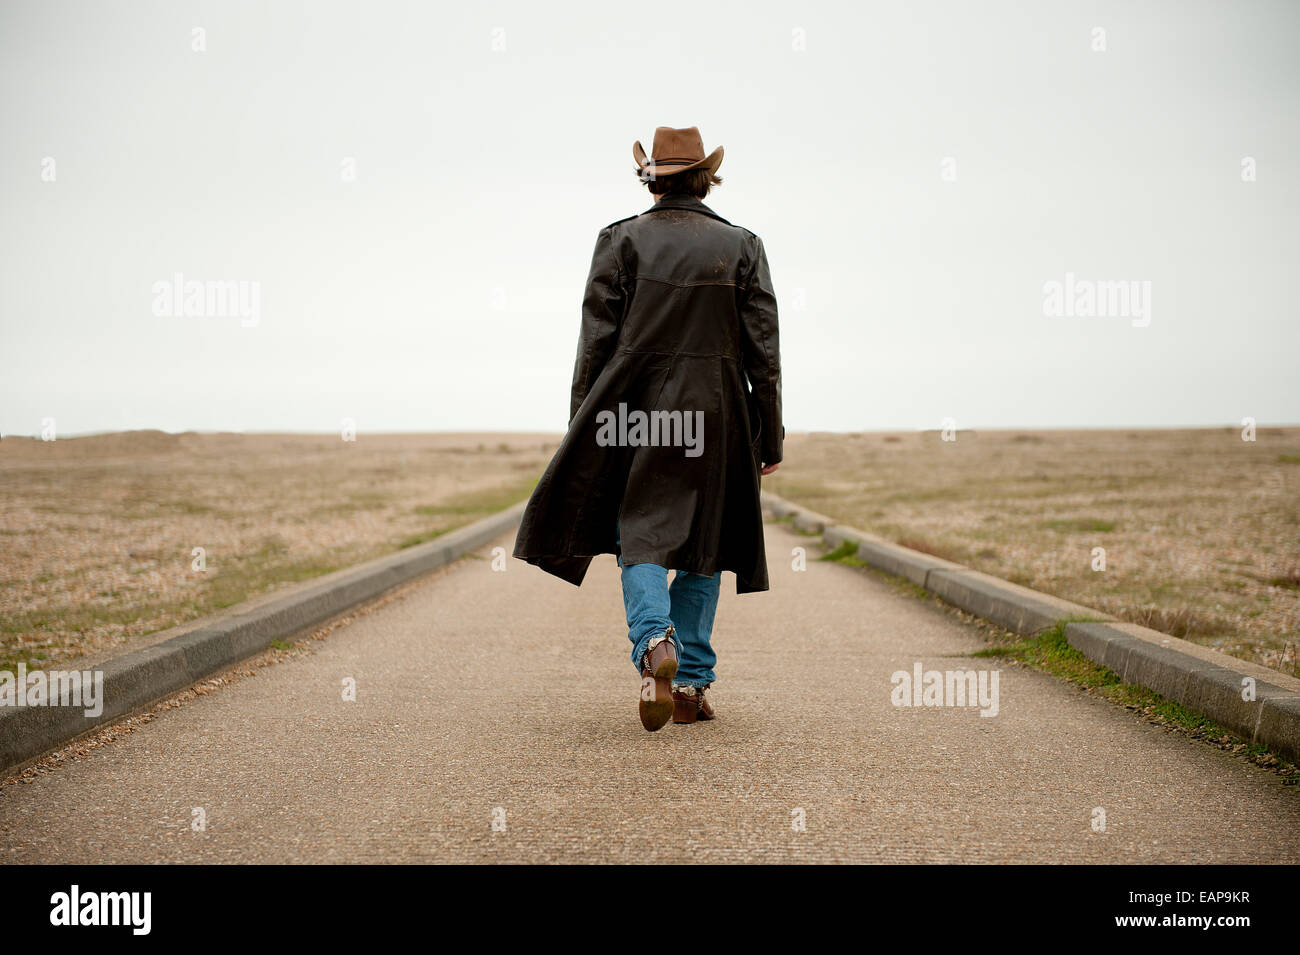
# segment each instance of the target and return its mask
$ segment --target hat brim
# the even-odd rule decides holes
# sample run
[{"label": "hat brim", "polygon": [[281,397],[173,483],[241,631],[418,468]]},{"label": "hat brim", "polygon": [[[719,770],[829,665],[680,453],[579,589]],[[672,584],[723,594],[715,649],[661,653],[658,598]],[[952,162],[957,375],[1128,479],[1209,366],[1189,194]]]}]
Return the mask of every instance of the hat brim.
[{"label": "hat brim", "polygon": [[724,147],[720,146],[703,158],[687,165],[677,164],[656,164],[649,160],[640,142],[634,142],[633,154],[639,174],[644,178],[660,178],[697,169],[702,169],[714,174],[720,166],[724,155]]}]

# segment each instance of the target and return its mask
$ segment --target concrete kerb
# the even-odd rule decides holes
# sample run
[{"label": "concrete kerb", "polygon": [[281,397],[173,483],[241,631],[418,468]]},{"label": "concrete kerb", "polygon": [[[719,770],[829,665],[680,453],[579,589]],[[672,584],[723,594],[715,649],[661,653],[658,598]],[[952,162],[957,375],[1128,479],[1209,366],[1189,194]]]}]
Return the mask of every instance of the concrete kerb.
[{"label": "concrete kerb", "polygon": [[1068,623],[1064,631],[1069,644],[1113,671],[1126,682],[1144,686],[1207,717],[1252,742],[1264,745],[1300,765],[1300,681],[1290,676],[1136,624],[1116,622],[1095,623]]},{"label": "concrete kerb", "polygon": [[1113,670],[1124,682],[1142,686],[1211,719],[1253,743],[1261,744],[1300,765],[1300,680],[1157,631],[1119,621],[1096,610],[1051,596],[900,545],[863,531],[835,523],[834,519],[804,509],[767,492],[763,492],[763,510],[781,518],[792,518],[796,529],[821,535],[824,545],[832,550],[855,541],[858,558],[871,567],[908,580],[957,607],[1019,634],[1033,635],[1064,621],[1067,642],[1094,662]]},{"label": "concrete kerb", "polygon": [[272,642],[317,626],[396,587],[449,564],[507,532],[520,521],[525,504],[521,503],[422,544],[291,587],[271,600],[254,601],[247,612],[224,613],[204,621],[173,638],[109,660],[93,668],[103,672],[103,710],[97,716],[86,716],[83,707],[67,706],[0,707],[0,770],[11,770],[102,725],[117,720],[269,647]]}]

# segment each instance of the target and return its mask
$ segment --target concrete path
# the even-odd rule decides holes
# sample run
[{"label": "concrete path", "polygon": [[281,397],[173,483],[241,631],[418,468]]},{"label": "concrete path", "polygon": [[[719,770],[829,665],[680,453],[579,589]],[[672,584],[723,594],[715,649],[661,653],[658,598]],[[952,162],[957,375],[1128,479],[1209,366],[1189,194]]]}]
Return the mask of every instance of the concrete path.
[{"label": "concrete path", "polygon": [[[810,542],[775,523],[766,529],[773,591],[738,598],[727,574],[717,624],[719,721],[646,733],[639,727],[614,560],[600,557],[580,590],[511,559],[505,573],[472,558],[326,638],[316,650],[162,714],[137,732],[33,781],[0,790],[0,862],[516,862],[521,861],[1300,862],[1300,795],[1277,777],[1208,746],[1154,726],[1044,674],[1002,665],[998,716],[986,719],[970,708],[895,708],[890,701],[894,670],[994,668],[996,661],[961,657],[983,645],[973,630],[943,611],[902,596],[862,572],[810,559],[805,572],[791,570],[790,549]],[[342,680],[356,678],[357,701],[342,700]],[[195,807],[206,812],[206,832],[190,829]],[[1091,828],[1095,808],[1105,809],[1106,832]]]}]

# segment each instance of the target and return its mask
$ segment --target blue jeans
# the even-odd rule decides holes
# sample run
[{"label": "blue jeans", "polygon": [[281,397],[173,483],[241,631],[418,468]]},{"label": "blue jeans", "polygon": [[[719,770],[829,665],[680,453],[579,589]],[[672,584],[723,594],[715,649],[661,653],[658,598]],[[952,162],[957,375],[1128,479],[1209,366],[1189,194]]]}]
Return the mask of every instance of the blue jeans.
[{"label": "blue jeans", "polygon": [[720,589],[721,572],[712,576],[676,571],[670,588],[667,581],[668,568],[652,563],[624,564],[620,554],[618,558],[630,640],[633,646],[631,659],[639,674],[642,659],[652,638],[662,636],[671,624],[675,629],[675,642],[678,650],[679,668],[672,684],[706,688],[715,681],[714,667],[717,659],[710,642]]}]

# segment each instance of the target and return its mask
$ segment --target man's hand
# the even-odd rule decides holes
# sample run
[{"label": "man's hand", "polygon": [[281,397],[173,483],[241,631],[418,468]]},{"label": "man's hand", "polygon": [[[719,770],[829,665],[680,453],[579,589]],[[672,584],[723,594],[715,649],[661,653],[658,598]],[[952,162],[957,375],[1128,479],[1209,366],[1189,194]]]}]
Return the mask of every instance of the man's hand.
[{"label": "man's hand", "polygon": [[775,464],[767,465],[761,468],[761,475],[769,475],[777,470],[779,466],[779,463]]}]

